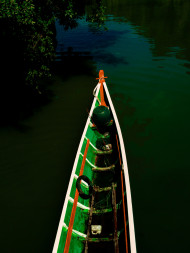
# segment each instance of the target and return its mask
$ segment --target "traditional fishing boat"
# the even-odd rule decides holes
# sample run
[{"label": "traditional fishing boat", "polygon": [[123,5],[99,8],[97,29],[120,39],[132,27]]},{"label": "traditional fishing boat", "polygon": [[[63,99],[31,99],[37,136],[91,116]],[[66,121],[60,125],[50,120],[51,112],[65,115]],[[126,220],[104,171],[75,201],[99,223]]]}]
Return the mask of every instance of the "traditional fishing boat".
[{"label": "traditional fishing boat", "polygon": [[104,71],[100,69],[99,76],[99,81],[93,92],[94,98],[92,105],[81,139],[76,156],[71,175],[60,220],[53,250],[53,253],[86,253],[117,252],[136,253],[136,246],[132,206],[131,195],[127,163],[123,139],[121,131],[114,107],[105,82]]}]

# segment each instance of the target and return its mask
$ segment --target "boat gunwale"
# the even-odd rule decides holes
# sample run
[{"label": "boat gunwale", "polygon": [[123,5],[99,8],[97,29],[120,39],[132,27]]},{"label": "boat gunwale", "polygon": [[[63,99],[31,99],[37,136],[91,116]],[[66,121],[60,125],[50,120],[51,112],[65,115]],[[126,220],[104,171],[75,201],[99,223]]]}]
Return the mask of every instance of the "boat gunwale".
[{"label": "boat gunwale", "polygon": [[115,123],[118,136],[118,139],[120,147],[121,154],[123,165],[124,177],[125,179],[126,195],[127,206],[129,223],[129,229],[130,247],[131,253],[136,253],[136,243],[134,225],[133,210],[132,206],[132,202],[130,185],[128,169],[127,161],[124,143],[122,134],[121,130],[117,116],[116,112],[114,107],[107,87],[106,82],[103,82],[104,89],[109,103],[109,106],[111,110],[114,120]]},{"label": "boat gunwale", "polygon": [[74,163],[71,174],[70,179],[68,186],[67,191],[64,202],[62,210],[61,217],[59,223],[55,241],[54,244],[52,253],[57,253],[61,236],[62,229],[64,222],[66,211],[69,199],[72,186],[75,175],[75,173],[81,150],[85,137],[87,130],[89,126],[91,115],[92,117],[93,110],[95,106],[96,100],[97,102],[97,98],[99,91],[100,87],[100,83],[98,83],[95,95],[96,97],[94,97],[93,101],[85,126],[78,148]]}]

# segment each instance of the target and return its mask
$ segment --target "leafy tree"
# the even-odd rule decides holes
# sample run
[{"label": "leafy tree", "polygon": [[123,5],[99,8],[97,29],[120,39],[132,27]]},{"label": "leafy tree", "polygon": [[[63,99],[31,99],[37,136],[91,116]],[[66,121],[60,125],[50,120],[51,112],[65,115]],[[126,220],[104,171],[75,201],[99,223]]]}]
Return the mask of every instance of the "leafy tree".
[{"label": "leafy tree", "polygon": [[[20,57],[22,57],[21,66],[23,70],[22,73],[24,82],[33,87],[40,92],[39,87],[41,79],[51,76],[51,64],[54,59],[55,53],[55,19],[57,18],[64,27],[65,29],[74,28],[77,26],[77,19],[82,18],[85,14],[85,7],[86,1],[84,0],[79,1],[75,0],[0,0],[0,24],[2,28],[0,33],[5,40],[7,38],[17,42],[21,51],[20,52]],[[96,0],[94,6],[87,17],[87,21],[91,22],[95,22],[99,25],[103,24],[105,19],[104,14],[105,9],[101,0]]]},{"label": "leafy tree", "polygon": [[[99,27],[104,26],[105,22],[105,13],[106,7],[104,5],[102,0],[96,0],[91,9],[90,11],[89,9],[89,14],[87,16],[87,21],[92,23],[96,23]],[[107,29],[106,27],[103,28]]]},{"label": "leafy tree", "polygon": [[48,77],[50,76],[50,66],[52,59],[53,61],[54,53],[53,33],[52,26],[54,23],[54,18],[52,15],[44,16],[41,8],[36,6],[32,0],[21,1],[11,0],[1,0],[0,5],[0,15],[1,23],[2,27],[4,27],[2,35],[6,38],[16,40],[18,45],[22,45],[22,49],[18,46],[20,49],[20,56],[23,57],[24,64],[22,65],[24,78],[27,84],[32,85],[37,89],[41,78]]}]

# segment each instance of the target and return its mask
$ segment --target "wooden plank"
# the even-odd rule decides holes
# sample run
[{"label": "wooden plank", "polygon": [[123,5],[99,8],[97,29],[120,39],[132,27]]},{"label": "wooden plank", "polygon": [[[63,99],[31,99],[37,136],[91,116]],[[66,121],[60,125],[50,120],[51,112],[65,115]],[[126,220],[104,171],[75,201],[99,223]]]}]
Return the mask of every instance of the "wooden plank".
[{"label": "wooden plank", "polygon": [[112,208],[109,208],[105,209],[93,209],[93,214],[98,215],[104,214],[105,213],[112,212]]},{"label": "wooden plank", "polygon": [[88,253],[88,242],[90,238],[88,237],[90,237],[90,233],[92,220],[93,208],[95,196],[95,192],[93,187],[92,197],[91,200],[91,204],[89,216],[88,226],[87,233],[86,241],[85,246],[85,253]]},{"label": "wooden plank", "polygon": [[94,150],[93,153],[97,155],[109,155],[113,153],[113,150],[111,149],[109,150],[104,150],[106,151],[102,150]]},{"label": "wooden plank", "polygon": [[101,172],[114,170],[115,169],[115,165],[114,164],[108,167],[96,167],[92,168],[92,171],[97,172]]},{"label": "wooden plank", "polygon": [[108,242],[113,241],[113,237],[107,237],[103,238],[89,238],[88,241],[89,243],[93,243]]},{"label": "wooden plank", "polygon": [[[94,190],[97,192],[109,191],[112,190],[112,185],[110,188],[110,186],[102,188],[101,188],[98,186],[94,186]],[[117,187],[117,184],[113,184],[115,183],[112,184],[114,188]]]}]

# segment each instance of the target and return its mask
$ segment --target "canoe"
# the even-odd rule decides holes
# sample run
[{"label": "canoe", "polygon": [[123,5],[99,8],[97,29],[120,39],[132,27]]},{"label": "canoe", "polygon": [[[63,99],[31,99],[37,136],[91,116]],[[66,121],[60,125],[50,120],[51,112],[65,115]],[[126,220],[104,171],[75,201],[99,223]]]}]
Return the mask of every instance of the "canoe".
[{"label": "canoe", "polygon": [[126,156],[123,139],[120,127],[112,101],[106,84],[103,70],[100,70],[98,83],[93,92],[94,97],[92,105],[80,142],[74,163],[66,195],[56,237],[52,253],[76,253],[113,252],[117,253],[121,252],[132,253],[136,253],[136,245],[132,205],[131,194]]}]

